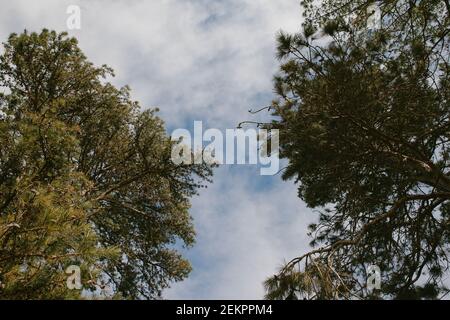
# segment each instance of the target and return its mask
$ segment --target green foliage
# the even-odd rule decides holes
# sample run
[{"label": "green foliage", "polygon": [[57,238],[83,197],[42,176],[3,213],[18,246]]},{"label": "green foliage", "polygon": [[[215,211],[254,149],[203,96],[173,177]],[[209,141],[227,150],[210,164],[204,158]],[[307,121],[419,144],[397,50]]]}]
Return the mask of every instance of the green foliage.
[{"label": "green foliage", "polygon": [[[449,208],[450,192],[450,110],[449,1],[404,1],[398,0],[378,2],[382,13],[382,29],[367,30],[368,8],[374,1],[355,1],[323,1],[318,4],[306,0],[306,27],[310,29],[312,25],[322,32],[321,42],[312,39],[307,43],[297,43],[295,39],[303,38],[305,34],[279,36],[279,57],[283,62],[280,73],[275,77],[275,90],[281,99],[274,101],[272,109],[278,120],[273,126],[280,129],[281,154],[290,161],[284,173],[284,179],[294,178],[299,184],[299,195],[308,205],[321,211],[318,224],[311,226],[312,244],[322,246],[288,263],[277,276],[266,283],[269,298],[283,299],[293,293],[298,297],[315,298],[437,298],[447,292],[443,282],[447,275],[450,232]],[[382,289],[370,293],[366,286],[366,268],[371,265],[379,266],[382,273]]]},{"label": "green foliage", "polygon": [[[184,279],[190,271],[190,264],[172,247],[177,243],[189,246],[194,243],[194,232],[189,214],[189,199],[201,185],[201,181],[210,177],[211,169],[205,165],[177,166],[170,161],[172,143],[165,132],[163,122],[155,114],[155,110],[140,111],[140,105],[130,99],[129,87],[116,88],[105,79],[113,73],[109,67],[94,67],[78,48],[76,40],[65,35],[43,30],[40,34],[34,33],[12,34],[4,45],[4,51],[0,58],[0,85],[4,91],[0,97],[0,298],[36,299],[45,298],[79,298],[89,291],[96,295],[102,290],[106,295],[127,298],[158,298],[163,290],[172,282]],[[65,270],[67,265],[80,265],[84,292],[67,290]]]}]

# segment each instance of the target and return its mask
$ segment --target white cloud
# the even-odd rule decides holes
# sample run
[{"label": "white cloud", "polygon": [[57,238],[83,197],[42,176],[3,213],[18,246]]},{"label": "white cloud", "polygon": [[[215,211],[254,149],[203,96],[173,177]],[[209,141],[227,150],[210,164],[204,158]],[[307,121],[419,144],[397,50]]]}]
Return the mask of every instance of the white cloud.
[{"label": "white cloud", "polygon": [[[189,255],[194,258],[193,263],[202,266],[194,270],[190,278],[184,282],[175,285],[168,293],[167,298],[218,299],[262,299],[264,294],[263,281],[276,272],[285,259],[289,259],[306,251],[310,240],[305,234],[306,227],[313,217],[296,195],[295,185],[278,181],[280,177],[260,177],[257,170],[235,167],[223,167],[219,169],[213,185],[194,200],[195,223],[198,235],[198,243]],[[265,184],[270,187],[255,191],[255,185]],[[267,181],[273,179],[269,185]]]},{"label": "white cloud", "polygon": [[130,84],[137,99],[151,105],[160,104],[164,115],[170,124],[179,125],[192,116],[207,118],[216,126],[223,124],[234,125],[247,116],[246,111],[251,107],[256,93],[271,92],[271,77],[276,69],[274,37],[278,29],[298,30],[301,13],[298,0],[273,1],[267,0],[195,1],[170,0],[166,1],[46,1],[32,2],[23,0],[3,4],[0,25],[0,36],[4,40],[11,31],[19,32],[26,28],[30,30],[38,30],[45,27],[62,31],[66,29],[66,7],[72,3],[81,5],[82,29],[69,32],[80,39],[80,45],[90,59],[99,64],[107,63],[116,70],[118,84]]}]

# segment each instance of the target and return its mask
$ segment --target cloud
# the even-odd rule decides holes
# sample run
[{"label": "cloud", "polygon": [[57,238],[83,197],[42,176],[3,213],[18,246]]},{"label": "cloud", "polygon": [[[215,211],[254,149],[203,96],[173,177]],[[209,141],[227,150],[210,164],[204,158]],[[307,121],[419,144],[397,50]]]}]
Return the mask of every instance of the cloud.
[{"label": "cloud", "polygon": [[272,1],[268,0],[192,1],[171,0],[165,1],[49,1],[31,2],[24,0],[4,4],[0,26],[0,34],[3,39],[12,31],[19,32],[26,28],[30,30],[38,30],[45,27],[62,31],[66,30],[67,6],[73,3],[81,6],[82,29],[69,32],[80,40],[80,45],[90,59],[98,64],[108,63],[117,71],[116,84],[131,84],[137,100],[153,105],[160,105],[163,113],[171,124],[181,126],[186,120],[206,118],[215,126],[223,124],[234,125],[241,120],[260,94],[265,93],[270,99],[271,87],[271,77],[276,69],[274,37],[279,29],[294,31],[300,27],[300,8],[297,0]]},{"label": "cloud", "polygon": [[[0,38],[5,40],[11,32],[38,31],[43,28],[66,31],[67,6],[73,4],[81,6],[81,30],[73,30],[69,33],[78,38],[80,46],[91,61],[98,65],[106,63],[114,69],[117,76],[112,82],[117,85],[130,85],[134,99],[140,101],[143,107],[159,106],[169,131],[181,127],[191,128],[193,120],[203,120],[207,128],[233,128],[243,120],[261,120],[268,115],[249,116],[248,109],[269,104],[273,98],[271,79],[278,66],[275,56],[275,35],[281,29],[292,32],[300,28],[301,14],[298,0],[213,0],[109,1],[103,0],[87,1],[47,0],[39,1],[17,0],[3,3],[0,15]],[[176,285],[166,293],[169,298],[263,298],[262,282],[286,259],[298,254],[306,248],[305,227],[312,215],[297,198],[295,186],[290,183],[281,182],[279,177],[260,177],[258,167],[232,166],[219,169],[210,188],[194,199],[191,211],[199,235],[196,247],[186,253],[192,261],[194,271],[190,279]]]},{"label": "cloud", "polygon": [[[167,298],[216,299],[260,299],[264,296],[263,281],[276,272],[285,259],[289,259],[306,251],[310,240],[305,234],[306,227],[313,217],[296,195],[296,187],[290,183],[278,182],[279,177],[261,177],[255,168],[232,166],[219,168],[216,174],[215,182],[193,202],[194,217],[197,230],[197,244],[188,254],[194,266],[194,271],[189,279],[175,286],[167,292]],[[255,190],[260,183],[267,187],[257,192]]]}]

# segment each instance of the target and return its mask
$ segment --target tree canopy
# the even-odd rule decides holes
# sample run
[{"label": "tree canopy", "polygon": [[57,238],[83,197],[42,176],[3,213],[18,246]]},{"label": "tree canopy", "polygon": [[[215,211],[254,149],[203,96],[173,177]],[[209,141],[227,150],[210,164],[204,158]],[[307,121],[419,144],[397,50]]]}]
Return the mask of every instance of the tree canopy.
[{"label": "tree canopy", "polygon": [[[172,282],[184,279],[190,271],[190,265],[175,248],[181,245],[192,246],[195,236],[189,212],[189,199],[211,174],[211,168],[204,165],[175,165],[170,160],[172,143],[166,133],[161,119],[155,115],[156,110],[141,111],[138,102],[131,101],[129,87],[117,88],[106,80],[114,72],[107,66],[97,67],[87,60],[74,39],[64,34],[44,30],[40,33],[11,34],[0,57],[0,148],[0,298],[12,299],[61,298],[79,298],[90,293],[127,298],[158,298],[163,290]],[[67,289],[65,269],[70,265],[80,265],[84,292]]]},{"label": "tree canopy", "polygon": [[[278,40],[278,54],[283,63],[274,81],[278,98],[270,108],[275,118],[270,127],[280,129],[281,155],[290,161],[282,177],[299,182],[298,195],[310,206],[320,212],[318,222],[309,226],[313,250],[288,262],[277,275],[266,280],[267,298],[286,299],[442,298],[449,292],[443,280],[448,276],[450,231],[450,58],[449,53],[450,1],[391,0],[387,1],[310,0],[302,2],[306,16],[302,32],[295,34],[280,33]],[[372,264],[381,269],[381,290],[367,290],[367,270]],[[371,27],[367,22],[378,8],[381,14],[378,27]]]}]

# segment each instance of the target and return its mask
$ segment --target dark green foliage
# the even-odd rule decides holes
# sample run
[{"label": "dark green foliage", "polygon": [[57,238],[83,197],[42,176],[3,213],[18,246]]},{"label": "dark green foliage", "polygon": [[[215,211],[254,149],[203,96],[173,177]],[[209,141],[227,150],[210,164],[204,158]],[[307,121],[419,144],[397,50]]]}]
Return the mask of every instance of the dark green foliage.
[{"label": "dark green foliage", "polygon": [[[394,0],[379,2],[383,17],[381,30],[366,30],[367,10],[372,1],[323,1],[320,6],[306,0],[307,28],[312,24],[323,33],[322,43],[312,40],[306,43],[297,43],[295,39],[305,36],[280,34],[279,39],[279,56],[283,61],[280,74],[275,77],[275,88],[280,100],[273,103],[274,115],[280,119],[273,126],[280,129],[282,155],[291,161],[284,173],[284,179],[294,178],[299,184],[299,195],[310,207],[319,208],[321,212],[318,224],[311,226],[312,243],[321,247],[289,262],[276,277],[267,281],[268,298],[284,299],[293,292],[299,297],[330,299],[343,298],[438,298],[447,292],[443,281],[448,274],[450,223],[448,212],[450,196],[450,150],[449,5],[449,1],[406,1]],[[370,293],[366,287],[366,268],[371,265],[379,266],[382,273],[382,288]]]},{"label": "dark green foliage", "polygon": [[184,279],[190,271],[190,265],[172,246],[177,243],[190,247],[194,241],[194,232],[188,211],[190,198],[200,186],[196,179],[208,179],[211,173],[210,168],[202,165],[176,166],[170,160],[172,143],[165,132],[163,122],[154,114],[155,110],[140,111],[138,103],[131,100],[128,87],[118,89],[104,79],[113,73],[107,66],[94,67],[78,48],[76,39],[44,30],[41,34],[34,33],[12,34],[4,45],[4,52],[0,57],[0,85],[5,90],[0,99],[0,272],[1,277],[0,298],[63,298],[80,296],[66,288],[64,270],[67,265],[74,264],[82,266],[84,288],[94,290],[108,286],[108,294],[126,298],[157,298],[171,282]]}]

